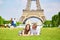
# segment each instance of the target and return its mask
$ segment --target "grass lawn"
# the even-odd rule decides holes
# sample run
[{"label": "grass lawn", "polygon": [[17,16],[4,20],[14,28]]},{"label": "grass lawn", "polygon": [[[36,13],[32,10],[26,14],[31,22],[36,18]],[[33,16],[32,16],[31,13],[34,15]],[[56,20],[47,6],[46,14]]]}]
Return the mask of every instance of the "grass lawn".
[{"label": "grass lawn", "polygon": [[58,28],[42,28],[41,35],[37,36],[18,36],[18,31],[22,29],[15,29],[17,28],[13,29],[5,28],[0,28],[0,40],[60,40],[60,29]]}]

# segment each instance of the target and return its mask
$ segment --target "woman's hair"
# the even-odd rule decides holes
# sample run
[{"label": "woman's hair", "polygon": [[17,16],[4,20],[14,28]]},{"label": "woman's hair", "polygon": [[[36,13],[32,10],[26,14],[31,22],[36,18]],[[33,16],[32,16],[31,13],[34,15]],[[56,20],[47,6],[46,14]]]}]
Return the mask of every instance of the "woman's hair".
[{"label": "woman's hair", "polygon": [[[25,27],[24,34],[28,34],[28,33],[30,30],[30,24],[27,24]],[[29,30],[27,30],[27,26],[29,25]]]}]

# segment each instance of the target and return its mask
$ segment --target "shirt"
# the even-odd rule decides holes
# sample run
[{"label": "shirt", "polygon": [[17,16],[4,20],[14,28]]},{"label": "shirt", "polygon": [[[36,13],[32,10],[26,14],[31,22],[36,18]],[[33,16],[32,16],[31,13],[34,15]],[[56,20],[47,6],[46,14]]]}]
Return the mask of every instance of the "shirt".
[{"label": "shirt", "polygon": [[31,28],[31,29],[30,32],[31,30],[31,35],[39,35],[40,33],[40,26],[37,26],[36,30],[35,30]]}]

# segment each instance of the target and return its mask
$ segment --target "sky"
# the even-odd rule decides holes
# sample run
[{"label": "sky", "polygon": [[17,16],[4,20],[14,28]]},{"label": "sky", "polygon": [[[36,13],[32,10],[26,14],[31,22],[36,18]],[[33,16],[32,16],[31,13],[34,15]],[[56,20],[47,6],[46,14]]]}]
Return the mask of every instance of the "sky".
[{"label": "sky", "polygon": [[[4,19],[9,20],[11,18],[17,18],[19,20],[22,15],[23,11],[23,9],[25,9],[26,8],[27,0],[0,0],[0,17],[1,15]],[[44,9],[44,14],[47,20],[51,20],[52,16],[56,14],[60,11],[60,0],[40,0],[40,4],[42,9]],[[36,5],[34,4],[37,2],[32,1],[31,5],[31,9],[36,9]]]}]

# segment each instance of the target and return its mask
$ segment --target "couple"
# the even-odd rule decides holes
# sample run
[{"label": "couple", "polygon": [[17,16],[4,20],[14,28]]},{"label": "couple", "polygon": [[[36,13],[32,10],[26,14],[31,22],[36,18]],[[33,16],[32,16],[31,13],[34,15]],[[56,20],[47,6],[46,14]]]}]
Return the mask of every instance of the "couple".
[{"label": "couple", "polygon": [[37,29],[37,24],[36,23],[32,25],[32,26],[31,28],[30,24],[28,24],[25,26],[25,30],[24,28],[23,30],[19,32],[19,35],[27,36],[32,35],[39,35],[40,33],[40,29]]},{"label": "couple", "polygon": [[11,26],[17,27],[16,26],[16,18],[12,19],[14,18],[11,18]]}]

